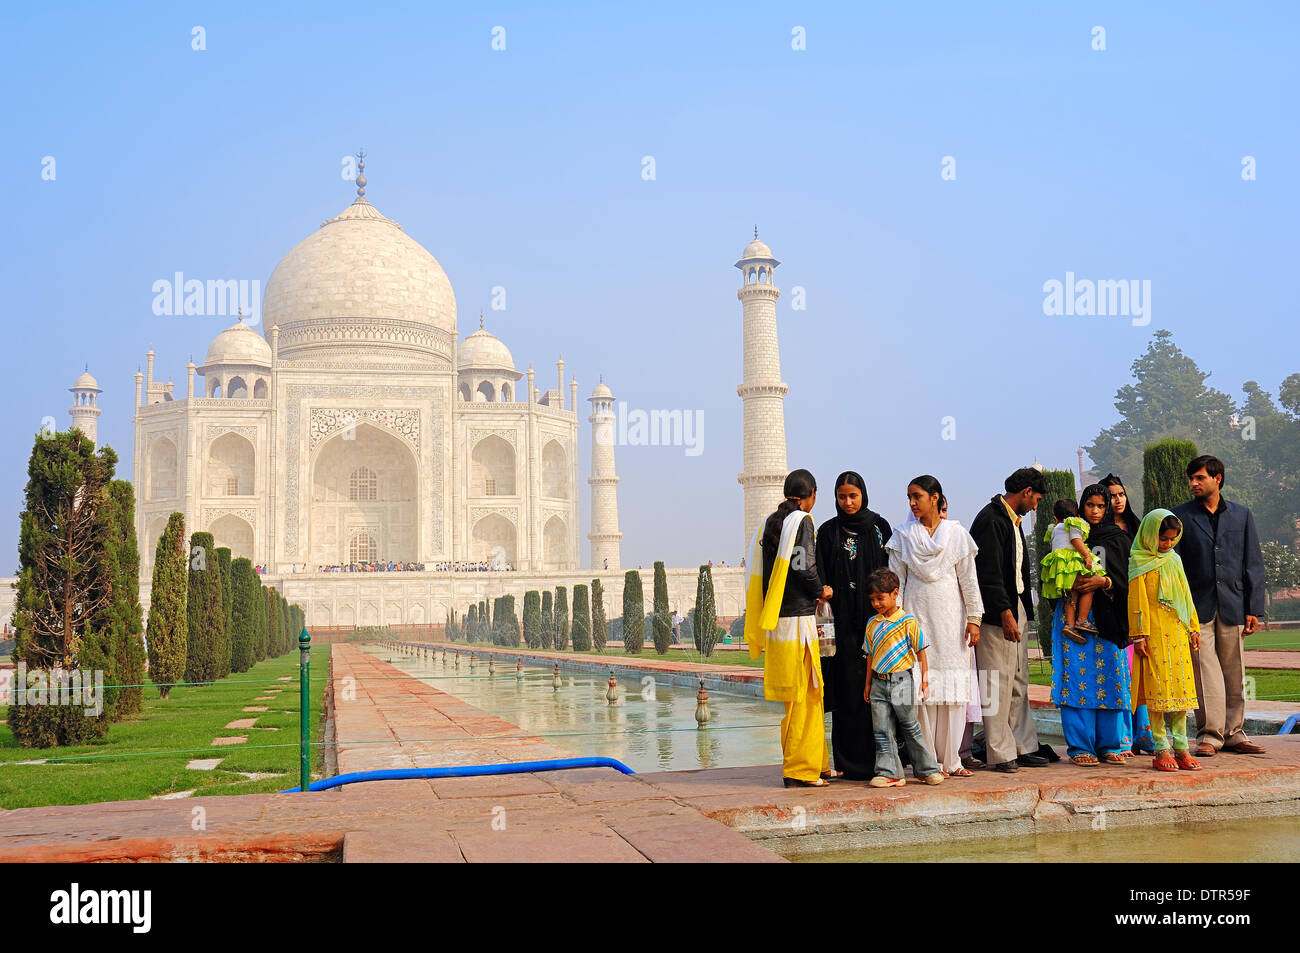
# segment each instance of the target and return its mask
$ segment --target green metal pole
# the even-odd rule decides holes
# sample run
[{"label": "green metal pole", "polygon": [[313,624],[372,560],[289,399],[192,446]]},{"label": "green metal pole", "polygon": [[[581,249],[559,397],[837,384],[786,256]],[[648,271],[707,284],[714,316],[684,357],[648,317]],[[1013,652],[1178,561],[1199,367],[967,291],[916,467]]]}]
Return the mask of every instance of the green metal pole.
[{"label": "green metal pole", "polygon": [[309,789],[310,780],[310,635],[305,626],[299,636],[300,662],[300,790],[306,793]]}]

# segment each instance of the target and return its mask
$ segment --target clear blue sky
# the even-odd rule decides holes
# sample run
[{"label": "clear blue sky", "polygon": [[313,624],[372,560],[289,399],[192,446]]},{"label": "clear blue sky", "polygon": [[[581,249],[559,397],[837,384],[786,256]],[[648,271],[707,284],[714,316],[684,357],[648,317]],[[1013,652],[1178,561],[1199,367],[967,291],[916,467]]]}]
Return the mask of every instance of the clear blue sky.
[{"label": "clear blue sky", "polygon": [[[0,573],[12,572],[27,454],[44,415],[67,427],[68,387],[87,361],[104,389],[100,432],[130,476],[132,376],[151,342],[183,396],[186,359],[202,355],[227,319],[154,317],[151,283],[172,275],[266,279],[282,254],[351,201],[339,159],[365,145],[370,199],[438,257],[457,291],[462,336],[485,308],[490,327],[548,385],[561,351],[585,398],[600,373],[631,407],[703,411],[704,453],[661,447],[618,448],[624,564],[738,559],[741,539],[738,258],[756,222],[776,256],[790,466],[808,466],[823,484],[816,518],[832,516],[830,483],[846,467],[865,474],[873,506],[898,521],[908,479],[931,471],[946,485],[955,516],[967,521],[1016,465],[1075,466],[1074,448],[1116,419],[1111,398],[1155,329],[1162,326],[1231,393],[1250,378],[1270,389],[1300,367],[1294,289],[1297,254],[1297,8],[1292,4],[1187,4],[933,4],[921,9],[792,3],[608,5],[324,3],[300,4],[4,5],[0,20],[6,226],[0,233],[6,335],[0,485]],[[1123,317],[1044,317],[1042,284],[1069,271],[1082,278],[1151,280],[1153,323],[1142,329]],[[1038,395],[1047,386],[1072,390],[1070,414]],[[584,561],[589,444],[584,412],[582,447]],[[495,285],[507,287],[508,310],[488,311]],[[1258,181],[1241,181],[1245,155],[1257,158]],[[790,310],[793,286],[806,288],[807,311]],[[192,26],[206,28],[206,51],[191,50]],[[657,180],[642,181],[643,155],[655,156]],[[956,418],[957,440],[941,440],[941,419]],[[939,177],[945,155],[956,157],[956,181]],[[55,157],[57,179],[41,180],[42,157]],[[793,27],[805,27],[807,50],[791,50]],[[1095,25],[1106,27],[1106,51],[1091,49]],[[496,25],[506,27],[506,51],[491,50]]]}]

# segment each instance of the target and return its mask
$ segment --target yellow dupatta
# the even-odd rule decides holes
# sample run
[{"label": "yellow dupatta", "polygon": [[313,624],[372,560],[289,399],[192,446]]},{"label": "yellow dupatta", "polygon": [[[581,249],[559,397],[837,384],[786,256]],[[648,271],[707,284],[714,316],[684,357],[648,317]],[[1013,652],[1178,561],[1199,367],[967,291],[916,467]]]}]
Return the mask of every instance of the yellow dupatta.
[{"label": "yellow dupatta", "polygon": [[768,633],[776,629],[786,581],[799,528],[807,513],[801,510],[795,510],[787,515],[783,523],[776,555],[765,598],[763,592],[763,557],[761,539],[766,521],[760,524],[751,540],[746,591],[744,636],[752,659],[757,659],[765,649]]}]

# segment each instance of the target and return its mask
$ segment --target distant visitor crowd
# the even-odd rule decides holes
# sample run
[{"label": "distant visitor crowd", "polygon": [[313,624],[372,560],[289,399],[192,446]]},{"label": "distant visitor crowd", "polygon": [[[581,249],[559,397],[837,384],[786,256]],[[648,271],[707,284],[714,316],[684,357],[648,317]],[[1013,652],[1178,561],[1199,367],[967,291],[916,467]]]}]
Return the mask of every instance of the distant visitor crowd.
[{"label": "distant visitor crowd", "polygon": [[[428,564],[412,561],[389,561],[385,562],[381,561],[326,565],[317,565],[315,572],[392,572],[415,571],[460,572],[510,571],[514,568],[508,563],[496,564],[490,561],[445,561]],[[291,571],[298,572],[297,563]],[[263,567],[258,567],[259,574],[263,571]]]}]

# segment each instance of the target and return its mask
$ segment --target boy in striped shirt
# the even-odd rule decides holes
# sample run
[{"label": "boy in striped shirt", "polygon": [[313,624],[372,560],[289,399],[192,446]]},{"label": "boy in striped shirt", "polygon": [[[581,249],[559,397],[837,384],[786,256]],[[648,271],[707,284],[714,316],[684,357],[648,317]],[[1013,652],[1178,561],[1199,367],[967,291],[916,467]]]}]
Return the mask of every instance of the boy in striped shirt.
[{"label": "boy in striped shirt", "polygon": [[[863,648],[867,658],[867,680],[863,699],[869,702],[876,745],[876,776],[869,782],[872,787],[904,786],[903,768],[898,756],[896,737],[900,736],[907,749],[915,776],[930,785],[941,784],[944,778],[934,755],[925,743],[917,715],[917,705],[928,689],[927,641],[917,619],[897,606],[900,578],[892,571],[883,567],[871,573],[865,586],[875,614],[867,623]],[[920,665],[920,680],[917,686],[914,673],[918,660]]]}]

